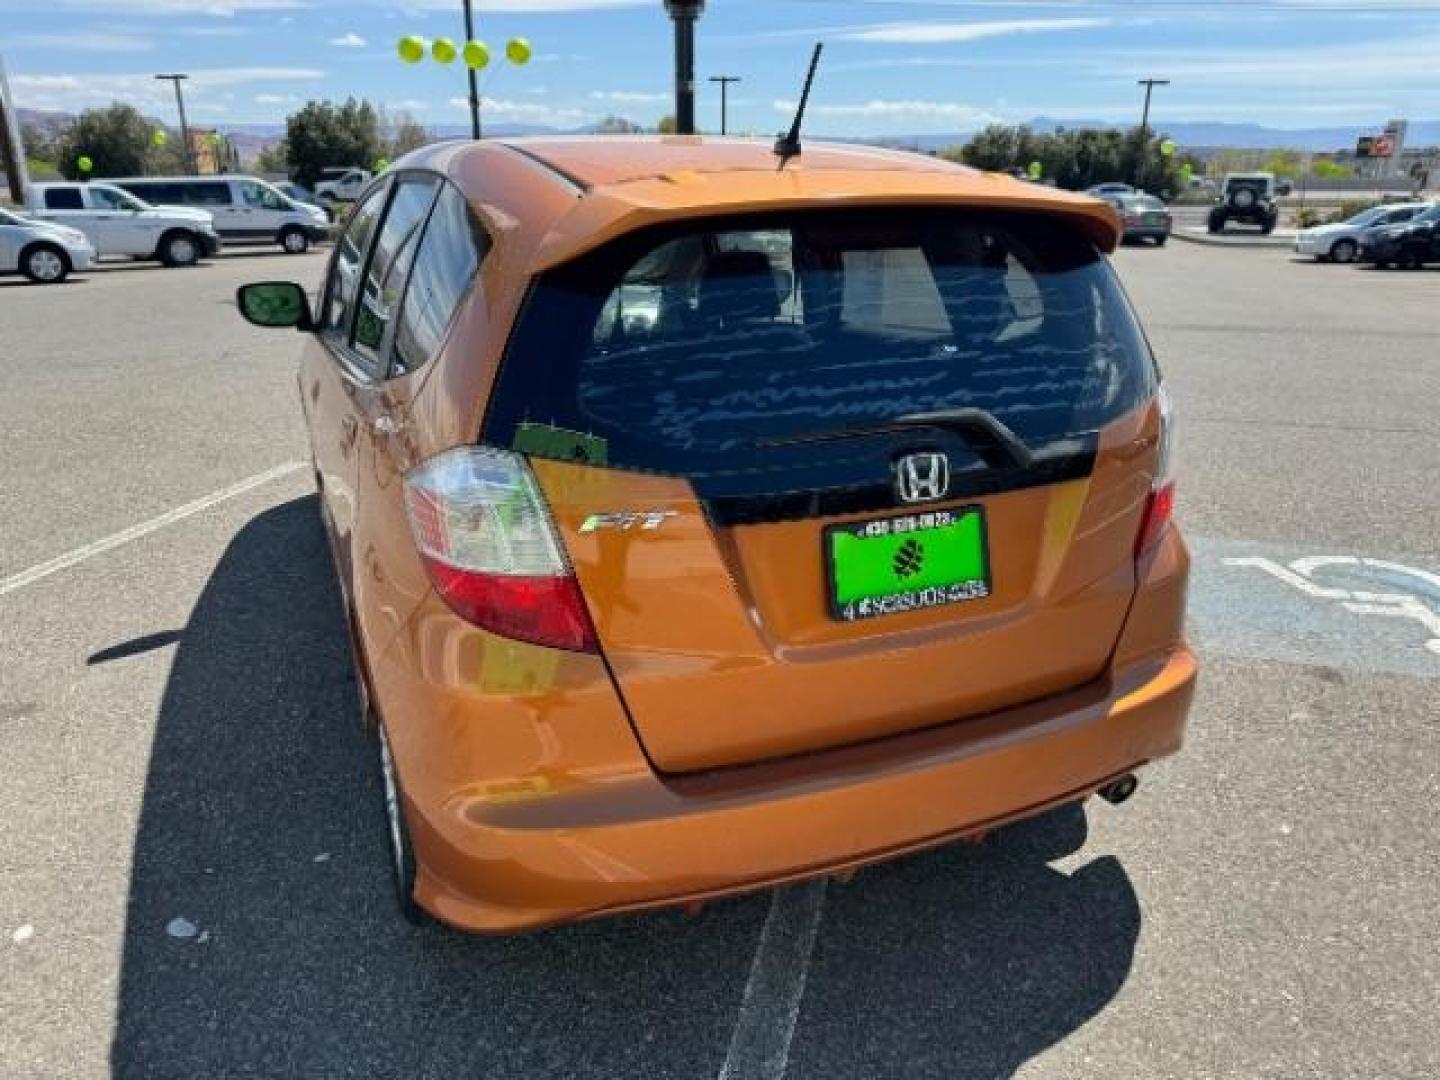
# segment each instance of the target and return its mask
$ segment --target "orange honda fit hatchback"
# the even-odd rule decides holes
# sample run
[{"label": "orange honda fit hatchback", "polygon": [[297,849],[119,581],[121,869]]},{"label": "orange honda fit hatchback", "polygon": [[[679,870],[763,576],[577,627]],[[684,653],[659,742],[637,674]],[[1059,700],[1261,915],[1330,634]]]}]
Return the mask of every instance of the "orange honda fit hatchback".
[{"label": "orange honda fit hatchback", "polygon": [[763,142],[615,137],[447,143],[411,154],[374,182],[346,222],[315,309],[298,286],[272,282],[242,287],[239,305],[249,320],[308,332],[298,382],[385,794],[401,904],[467,930],[511,931],[647,906],[689,902],[855,866],[966,836],[1098,792],[1118,803],[1134,789],[1133,769],[1179,749],[1197,667],[1181,633],[1189,555],[1171,519],[1169,406],[1147,344],[1107,259],[1120,228],[1106,204],[913,155],[817,144],[781,163]]}]

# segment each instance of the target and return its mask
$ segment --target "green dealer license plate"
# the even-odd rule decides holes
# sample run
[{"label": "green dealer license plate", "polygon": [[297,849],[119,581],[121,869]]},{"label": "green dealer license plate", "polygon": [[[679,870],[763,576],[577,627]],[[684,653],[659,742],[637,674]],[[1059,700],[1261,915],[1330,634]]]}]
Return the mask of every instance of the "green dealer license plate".
[{"label": "green dealer license plate", "polygon": [[956,510],[934,511],[828,527],[823,538],[828,569],[831,616],[848,621],[939,606],[986,597],[992,591],[983,509],[973,506]]}]

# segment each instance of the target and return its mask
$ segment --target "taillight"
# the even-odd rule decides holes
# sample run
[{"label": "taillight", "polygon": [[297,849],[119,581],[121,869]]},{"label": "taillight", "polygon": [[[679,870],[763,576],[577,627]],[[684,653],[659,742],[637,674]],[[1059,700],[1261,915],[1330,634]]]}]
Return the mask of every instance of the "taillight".
[{"label": "taillight", "polygon": [[1172,453],[1173,431],[1173,417],[1171,399],[1162,384],[1157,393],[1160,422],[1159,443],[1157,453],[1156,468],[1136,544],[1136,555],[1141,555],[1152,549],[1162,536],[1172,519],[1176,495]]},{"label": "taillight", "polygon": [[462,447],[442,453],[406,473],[404,484],[406,508],[415,543],[437,592],[458,615],[474,624],[507,637],[574,651],[598,651],[595,634],[577,581],[566,558],[535,479],[523,458],[507,451],[483,447]]}]

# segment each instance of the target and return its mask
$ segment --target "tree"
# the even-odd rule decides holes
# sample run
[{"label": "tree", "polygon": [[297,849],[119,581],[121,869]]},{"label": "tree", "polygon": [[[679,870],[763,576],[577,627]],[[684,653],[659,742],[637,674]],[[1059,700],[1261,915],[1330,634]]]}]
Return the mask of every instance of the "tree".
[{"label": "tree", "polygon": [[595,132],[599,134],[636,134],[643,133],[644,128],[640,125],[623,117],[615,115],[607,115],[595,126]]},{"label": "tree", "polygon": [[1349,177],[1354,175],[1354,170],[1350,166],[1328,159],[1317,159],[1312,163],[1311,174],[1319,179],[1336,179]]},{"label": "tree", "polygon": [[378,113],[371,104],[351,97],[342,105],[312,101],[287,119],[286,146],[291,174],[296,181],[307,186],[314,185],[326,167],[355,167],[370,168],[382,154]]},{"label": "tree", "polygon": [[382,156],[394,160],[433,141],[430,132],[409,112],[401,111],[391,115],[381,112],[382,148]]},{"label": "tree", "polygon": [[1026,171],[1033,162],[1040,162],[1043,177],[1067,189],[1083,189],[1104,181],[1139,179],[1150,191],[1179,192],[1181,160],[1161,154],[1162,137],[1143,132],[1139,129],[1059,129],[1042,135],[1022,126],[991,125],[975,135],[968,144],[943,150],[940,156],[990,171]]},{"label": "tree", "polygon": [[288,146],[286,140],[282,138],[276,142],[263,148],[257,156],[254,162],[255,170],[263,174],[289,174]]},{"label": "tree", "polygon": [[[107,107],[85,110],[58,141],[58,168],[62,175],[71,180],[112,176],[130,176],[143,174],[146,170],[147,156],[151,148],[152,124],[135,107],[116,103]],[[89,173],[82,173],[77,164],[82,156],[89,158],[94,165]]]}]

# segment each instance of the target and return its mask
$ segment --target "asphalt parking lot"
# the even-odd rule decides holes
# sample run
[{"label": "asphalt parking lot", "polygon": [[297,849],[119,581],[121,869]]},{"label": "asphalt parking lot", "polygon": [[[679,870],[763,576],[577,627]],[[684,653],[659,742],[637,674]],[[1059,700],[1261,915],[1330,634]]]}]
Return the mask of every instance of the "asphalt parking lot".
[{"label": "asphalt parking lot", "polygon": [[848,883],[811,884],[682,912],[623,917],[515,939],[478,939],[404,924],[393,911],[380,806],[356,712],[335,586],[310,489],[294,381],[295,336],[245,327],[232,308],[237,283],[273,277],[318,282],[325,257],[237,253],[187,272],[118,263],[57,288],[0,281],[5,457],[0,563],[0,1078],[451,1077],[1416,1077],[1440,1076],[1440,830],[1440,357],[1435,330],[1440,273],[1390,273],[1299,263],[1282,251],[1175,245],[1122,250],[1117,260],[1158,351],[1179,413],[1180,518],[1194,546],[1191,627],[1205,666],[1185,752],[1145,772],[1138,795],[1121,809],[1091,801],[959,846],[864,871]]}]

